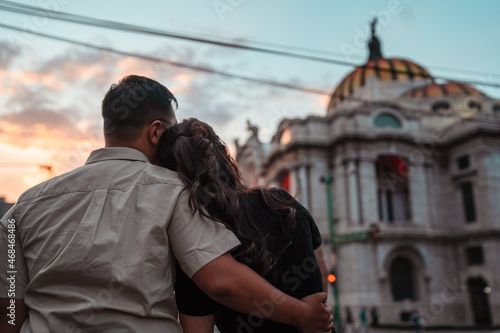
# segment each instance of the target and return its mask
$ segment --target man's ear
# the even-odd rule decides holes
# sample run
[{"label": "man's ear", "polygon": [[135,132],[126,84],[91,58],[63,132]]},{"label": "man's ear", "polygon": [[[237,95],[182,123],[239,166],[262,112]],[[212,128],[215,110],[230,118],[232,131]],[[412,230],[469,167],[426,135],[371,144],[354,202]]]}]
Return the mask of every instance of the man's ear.
[{"label": "man's ear", "polygon": [[164,130],[164,129],[160,120],[155,120],[149,125],[148,132],[148,138],[150,141],[154,146],[158,145],[160,137]]}]

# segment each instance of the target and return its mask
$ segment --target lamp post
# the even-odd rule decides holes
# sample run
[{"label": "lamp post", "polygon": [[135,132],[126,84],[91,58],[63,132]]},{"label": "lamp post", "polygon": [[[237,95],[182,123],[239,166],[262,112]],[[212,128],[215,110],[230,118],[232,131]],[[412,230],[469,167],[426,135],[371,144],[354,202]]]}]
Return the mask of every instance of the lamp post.
[{"label": "lamp post", "polygon": [[[321,177],[320,181],[326,185],[327,206],[328,210],[328,216],[330,235],[330,242],[335,246],[335,233],[333,213],[333,206],[332,197],[331,186],[333,182],[333,177],[329,174]],[[331,282],[333,290],[334,296],[334,312],[333,310],[334,318],[334,325],[338,330],[338,332],[341,332],[340,310],[338,294],[338,288],[336,288],[335,280]],[[335,273],[335,268],[332,268],[332,272]],[[332,252],[334,249],[332,246]],[[336,276],[336,274],[333,275]]]}]

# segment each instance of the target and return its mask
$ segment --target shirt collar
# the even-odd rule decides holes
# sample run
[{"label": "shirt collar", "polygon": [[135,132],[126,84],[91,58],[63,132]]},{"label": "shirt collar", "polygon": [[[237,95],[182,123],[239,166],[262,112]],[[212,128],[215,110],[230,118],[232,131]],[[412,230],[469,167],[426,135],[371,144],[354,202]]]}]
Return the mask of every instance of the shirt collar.
[{"label": "shirt collar", "polygon": [[92,151],[90,155],[85,164],[89,164],[102,161],[109,160],[122,160],[141,161],[150,163],[150,162],[146,155],[137,149],[125,147],[107,147]]}]

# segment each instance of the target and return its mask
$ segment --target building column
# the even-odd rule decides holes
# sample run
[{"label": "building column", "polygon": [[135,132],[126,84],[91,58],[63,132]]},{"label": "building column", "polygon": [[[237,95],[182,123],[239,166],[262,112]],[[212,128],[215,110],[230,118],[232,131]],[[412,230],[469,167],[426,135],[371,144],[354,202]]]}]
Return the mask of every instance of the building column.
[{"label": "building column", "polygon": [[348,210],[349,223],[352,225],[356,225],[360,224],[360,215],[358,183],[358,169],[356,161],[350,160],[345,163],[345,175],[347,188]]},{"label": "building column", "polygon": [[345,232],[348,224],[348,203],[347,194],[345,169],[343,163],[338,159],[336,159],[332,170],[333,182],[332,186],[333,206],[334,218],[337,222],[335,226],[336,226],[336,232],[341,234]]},{"label": "building column", "polygon": [[298,183],[299,193],[298,199],[301,204],[307,209],[309,209],[308,198],[307,177],[307,167],[306,165],[302,165],[300,166],[299,166],[296,174]]},{"label": "building column", "polygon": [[300,186],[298,179],[298,168],[291,168],[289,169],[290,189],[290,193],[292,196],[299,195],[301,191]]},{"label": "building column", "polygon": [[[310,193],[310,197],[308,201],[311,204],[307,208],[315,219],[315,221],[321,233],[325,238],[329,238],[330,232],[329,232],[328,209],[328,205],[326,193],[326,185],[320,181],[320,178],[328,174],[328,167],[326,163],[318,159],[311,162],[309,169],[309,185],[311,189]],[[335,213],[335,206],[334,211]]]},{"label": "building column", "polygon": [[410,195],[411,219],[413,223],[423,225],[429,225],[429,211],[428,198],[426,189],[425,168],[422,164],[418,165],[411,165],[409,172],[409,189]]},{"label": "building column", "polygon": [[377,179],[375,171],[375,165],[374,160],[363,159],[359,161],[358,168],[360,187],[361,205],[363,220],[363,224],[368,225],[379,221],[378,207],[377,192]]},{"label": "building column", "polygon": [[437,221],[437,217],[438,215],[436,201],[437,203],[436,192],[435,188],[437,185],[437,180],[435,180],[435,176],[434,171],[429,165],[425,169],[426,182],[428,202],[429,212],[429,217],[428,226],[432,228],[438,226]]}]

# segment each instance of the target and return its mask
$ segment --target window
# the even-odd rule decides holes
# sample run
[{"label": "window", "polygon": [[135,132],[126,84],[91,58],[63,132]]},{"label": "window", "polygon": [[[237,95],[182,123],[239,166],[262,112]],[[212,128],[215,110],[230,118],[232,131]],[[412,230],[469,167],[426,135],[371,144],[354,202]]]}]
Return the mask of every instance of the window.
[{"label": "window", "polygon": [[381,114],[375,118],[374,123],[375,127],[381,128],[386,127],[401,128],[401,122],[394,116],[390,114],[384,113],[385,114]]},{"label": "window", "polygon": [[468,183],[465,183],[460,186],[462,195],[463,207],[464,207],[465,221],[468,222],[472,222],[476,221],[476,215],[474,201],[473,189],[472,184],[471,182],[466,182]]},{"label": "window", "polygon": [[470,247],[465,249],[466,253],[466,256],[468,265],[479,265],[484,264],[484,257],[483,250],[482,246],[476,246],[474,247]]},{"label": "window", "polygon": [[391,289],[394,301],[401,301],[407,299],[411,300],[415,300],[414,286],[413,275],[413,268],[409,260],[403,257],[398,257],[391,263],[390,270],[390,275]]},{"label": "window", "polygon": [[493,105],[492,109],[495,114],[500,114],[500,104],[495,104],[497,105]]},{"label": "window", "polygon": [[467,282],[467,288],[469,292],[470,302],[473,313],[475,323],[479,325],[490,326],[492,322],[488,293],[486,292],[489,287],[487,282],[481,277],[475,278],[469,278]]},{"label": "window", "polygon": [[382,221],[384,220],[384,215],[383,204],[382,193],[380,187],[378,190],[378,198],[379,216],[379,220]]},{"label": "window", "polygon": [[457,159],[457,164],[458,170],[462,170],[468,168],[470,165],[470,160],[469,155],[465,155],[458,158]]},{"label": "window", "polygon": [[280,138],[280,144],[284,145],[288,144],[291,140],[291,134],[289,129],[285,129],[282,134]]},{"label": "window", "polygon": [[447,102],[443,101],[441,102],[437,102],[432,105],[432,110],[435,112],[437,112],[441,110],[448,110],[450,108],[450,104]]},{"label": "window", "polygon": [[378,187],[378,213],[380,221],[406,221],[410,220],[410,204],[408,186],[409,186],[408,173],[408,167],[404,160],[397,156],[381,156],[375,164]]},{"label": "window", "polygon": [[287,171],[283,171],[280,175],[279,179],[279,183],[280,187],[281,188],[290,193],[290,173]]},{"label": "window", "polygon": [[476,110],[477,112],[481,112],[481,104],[479,102],[473,101],[469,101],[468,105],[470,110]]},{"label": "window", "polygon": [[387,220],[390,221],[394,221],[393,201],[392,195],[392,191],[388,190],[386,192],[387,216]]}]

